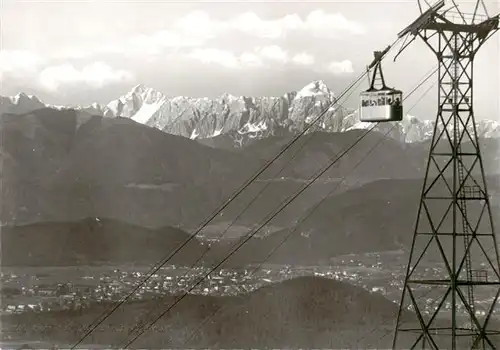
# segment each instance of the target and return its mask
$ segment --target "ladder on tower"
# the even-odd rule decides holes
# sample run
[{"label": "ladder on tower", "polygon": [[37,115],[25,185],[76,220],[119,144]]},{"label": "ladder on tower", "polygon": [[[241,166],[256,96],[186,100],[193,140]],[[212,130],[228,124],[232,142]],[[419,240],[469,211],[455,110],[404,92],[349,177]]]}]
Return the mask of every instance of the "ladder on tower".
[{"label": "ladder on tower", "polygon": [[[471,283],[473,278],[471,256],[469,249],[470,232],[466,218],[467,216],[467,202],[466,197],[467,195],[466,186],[462,185],[465,178],[464,173],[464,167],[459,161],[457,172],[458,170],[458,178],[461,189],[459,195],[460,201],[460,205],[463,211],[462,222],[464,244],[465,254],[465,266],[468,285],[468,300],[470,304],[473,311],[474,311],[474,300],[473,287]],[[459,153],[461,152],[461,148],[459,145]]]},{"label": "ladder on tower", "polygon": [[[467,283],[467,296],[469,305],[471,309],[470,322],[471,332],[477,333],[477,331],[473,321],[473,315],[475,312],[473,280],[473,274],[470,247],[470,233],[468,223],[466,218],[468,217],[467,212],[467,204],[468,186],[465,186],[464,182],[465,178],[464,171],[464,167],[462,163],[461,149],[461,145],[458,145],[459,162],[457,168],[458,182],[461,189],[458,194],[461,210],[462,208],[462,224],[464,244],[466,281]],[[472,339],[473,344],[475,339]]]},{"label": "ladder on tower", "polygon": [[[469,319],[471,332],[476,333],[476,328],[473,321],[473,315],[475,314],[473,276],[470,247],[470,233],[468,221],[467,203],[468,187],[465,186],[465,179],[461,141],[458,137],[459,130],[458,125],[455,125],[454,130],[454,134],[457,150],[457,170],[458,182],[460,190],[458,194],[459,202],[462,212],[462,225],[464,245],[464,254],[467,289],[467,297],[471,312]],[[455,60],[453,63],[453,74],[450,82],[453,88],[453,97],[449,96],[445,101],[452,105],[452,109],[454,110],[455,118],[459,118],[460,104],[457,90],[460,85],[460,77],[458,69],[459,63]],[[472,343],[474,343],[475,338],[472,338]],[[464,128],[468,127],[465,124]]]}]

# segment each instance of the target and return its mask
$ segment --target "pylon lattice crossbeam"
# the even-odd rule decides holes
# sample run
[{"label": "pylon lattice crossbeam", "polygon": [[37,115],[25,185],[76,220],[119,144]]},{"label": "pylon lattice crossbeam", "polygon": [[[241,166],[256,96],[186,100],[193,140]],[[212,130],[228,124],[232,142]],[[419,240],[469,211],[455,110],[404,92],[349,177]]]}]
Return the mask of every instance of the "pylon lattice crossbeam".
[{"label": "pylon lattice crossbeam", "polygon": [[498,16],[476,24],[454,24],[436,11],[420,24],[413,33],[421,38],[435,54],[439,62],[438,79],[438,109],[418,213],[393,344],[394,349],[406,348],[415,349],[495,349],[500,346],[500,331],[492,316],[500,294],[500,262],[491,209],[473,109],[473,65],[475,56],[481,46],[498,29]]}]

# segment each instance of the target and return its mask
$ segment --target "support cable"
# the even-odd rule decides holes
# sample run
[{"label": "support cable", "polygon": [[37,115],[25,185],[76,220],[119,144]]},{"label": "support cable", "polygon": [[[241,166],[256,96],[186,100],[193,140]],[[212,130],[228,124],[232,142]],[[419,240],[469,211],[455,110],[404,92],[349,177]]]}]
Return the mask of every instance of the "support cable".
[{"label": "support cable", "polygon": [[[227,232],[236,222],[251,206],[270,185],[269,181],[257,194],[243,209],[236,217],[226,228],[223,232],[215,238],[219,240],[223,238]],[[281,168],[273,177],[277,177],[283,171],[311,140],[314,135],[311,133],[309,137],[293,155]],[[207,248],[201,256],[191,265],[191,269],[199,263],[203,258],[209,252],[210,248]],[[129,336],[139,328],[140,324],[139,321],[136,326],[130,330],[128,336]],[[156,308],[160,306],[161,300],[150,312],[145,315],[147,318]],[[189,270],[181,277],[182,279],[188,276]],[[352,89],[346,98],[347,99],[352,93]],[[341,107],[342,107],[342,104],[336,103]],[[338,108],[333,111],[334,114]],[[359,84],[362,82],[358,82],[358,86]]]},{"label": "support cable", "polygon": [[[320,114],[287,144],[277,155],[267,162],[265,166],[255,174],[220,207],[216,210],[214,214],[207,219],[203,224],[172,253],[155,265],[143,280],[134,287],[134,289],[107,311],[100,315],[92,324],[80,340],[71,347],[72,350],[74,349],[84,340],[115,311],[122,305],[142,286],[172,258],[176,254],[188,244],[193,239],[222,211],[269,167],[283,154],[319,120],[328,112],[328,110],[335,102],[331,102],[324,111]],[[359,81],[363,79],[367,72],[363,72],[347,89],[343,91],[339,98],[343,98]],[[400,38],[397,38],[389,47],[385,54],[380,59],[382,60],[392,48],[396,45]],[[359,142],[366,134],[357,141]]]},{"label": "support cable", "polygon": [[377,122],[370,128],[338,157],[333,160],[332,162],[318,173],[300,190],[290,198],[272,214],[257,229],[252,232],[240,243],[231,252],[206,274],[201,278],[191,287],[178,298],[163,312],[151,324],[146,327],[136,336],[129,342],[125,346],[126,349],[141,336],[145,332],[188,295],[191,291],[204,281],[207,277],[224,263],[262,228],[266,225],[280,213],[294,200],[315,182],[320,177],[325,173],[345,155],[368,135],[378,124]]},{"label": "support cable", "polygon": [[[376,127],[380,123],[376,123],[370,128],[348,148],[342,152],[340,156],[336,158],[316,175],[300,190],[282,205],[262,224],[255,230],[247,235],[245,239],[237,245],[237,247],[230,252],[223,260],[214,267],[178,298],[162,313],[152,323],[145,327],[129,342],[125,346],[126,349],[128,347],[134,342],[146,331],[151,327],[169,311],[179,303],[183,299],[195,288],[200,284],[213,272],[225,262],[242,246],[275,217],[280,213],[294,200],[320,177],[334,165],[346,154],[353,148]],[[419,85],[410,92],[406,98],[408,97],[430,78],[432,75],[431,73],[427,78],[422,81]]]},{"label": "support cable", "polygon": [[[353,144],[345,150],[342,154],[329,164],[326,168],[322,170],[297,193],[288,200],[268,219],[255,230],[249,233],[244,240],[237,245],[236,249],[233,249],[222,261],[209,271],[209,272],[190,288],[180,297],[176,299],[172,305],[149,325],[143,327],[143,330],[138,333],[130,342],[125,345],[125,348],[129,346],[177,304],[208,277],[213,272],[232,256],[236,251],[266,225],[296,198],[321,176],[342,158],[349,151],[355,146],[370,132],[380,123],[376,123]],[[431,71],[431,73],[422,81],[407,95],[403,101],[409,97],[426,82],[431,78],[437,69],[436,68]],[[321,200],[308,215],[312,214],[317,207],[326,199],[326,197]],[[280,245],[284,243],[296,230],[293,230]],[[128,333],[130,334],[137,329],[137,325]],[[394,126],[388,131],[390,132],[394,127]],[[370,152],[375,149],[373,147]]]},{"label": "support cable", "polygon": [[[394,129],[397,124],[394,124],[388,131],[384,133],[384,138],[382,138],[373,146],[370,149],[357,163],[326,196],[324,196],[320,202],[313,206],[314,207],[296,223],[290,233],[286,235],[274,249],[268,254],[264,260],[260,262],[257,266],[250,274],[250,276],[256,273],[285,242],[295,233],[300,225],[306,220],[329,198],[334,194],[350,174],[360,166],[371,153],[376,150],[379,145],[383,142]],[[415,92],[420,87],[435,73],[436,69],[426,74],[428,76],[416,86],[403,100],[403,102]],[[202,322],[201,326],[196,329],[187,340],[188,343],[205,323],[214,317],[224,307],[221,307],[203,321]],[[419,99],[419,101],[430,91],[429,87]],[[409,114],[417,104],[414,104],[408,111]],[[435,82],[431,87],[435,86]],[[378,328],[376,327],[372,332]]]},{"label": "support cable", "polygon": [[[290,231],[271,251],[252,271],[249,275],[250,277],[256,273],[262,266],[264,264],[273,256],[275,252],[285,244],[297,230],[302,223],[306,220],[324,203],[326,199],[330,198],[338,189],[344,182],[347,177],[351,173],[379,146],[381,142],[385,140],[384,138],[381,138],[350,171],[347,175],[345,175],[337,185],[319,202],[305,215],[298,221]],[[215,317],[217,313],[225,307],[221,307],[203,321],[201,325],[193,332],[186,342],[188,343],[194,336],[198,332],[199,332],[203,325],[214,317]],[[386,136],[394,129],[394,125],[386,132],[384,136],[388,137]]]}]

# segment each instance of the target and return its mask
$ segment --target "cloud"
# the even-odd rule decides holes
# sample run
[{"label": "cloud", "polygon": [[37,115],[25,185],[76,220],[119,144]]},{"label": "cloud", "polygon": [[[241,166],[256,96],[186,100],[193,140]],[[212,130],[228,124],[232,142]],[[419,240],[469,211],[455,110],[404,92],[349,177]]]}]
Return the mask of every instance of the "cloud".
[{"label": "cloud", "polygon": [[365,32],[363,27],[359,23],[349,20],[339,13],[331,14],[327,13],[322,10],[317,10],[310,13],[300,27],[304,30],[308,31],[310,34],[316,37],[336,37],[341,34],[345,33],[358,34],[356,35],[362,34]]},{"label": "cloud", "polygon": [[70,64],[65,64],[57,66],[53,66],[43,69],[38,78],[40,85],[45,88],[51,91],[58,91],[62,86],[73,85],[79,85],[83,84],[95,88],[100,88],[107,85],[124,81],[129,81],[133,79],[133,75],[129,72],[124,70],[116,70],[104,63],[100,62],[96,62],[86,66],[79,70]]},{"label": "cloud", "polygon": [[227,30],[232,29],[238,30],[245,33],[264,38],[276,39],[283,36],[287,26],[286,24],[288,22],[281,19],[268,21],[262,19],[252,12],[247,12],[237,17],[232,21],[231,21],[226,25]]},{"label": "cloud", "polygon": [[353,66],[351,61],[347,60],[339,62],[336,61],[327,63],[317,62],[315,57],[307,52],[297,53],[292,55],[277,45],[269,45],[271,46],[255,47],[253,51],[248,51],[238,54],[232,51],[218,48],[197,48],[187,55],[188,58],[207,64],[215,64],[230,69],[261,68],[270,68],[278,66],[294,65],[299,66],[307,66],[317,72],[329,72],[335,74],[347,74],[353,72]]},{"label": "cloud", "polygon": [[238,54],[228,50],[213,48],[198,48],[192,51],[188,56],[190,58],[206,64],[215,64],[230,69],[261,68],[270,68],[274,64],[285,65],[289,64],[301,66],[308,66],[317,72],[328,72],[336,75],[353,73],[354,71],[352,62],[348,60],[336,61],[325,63],[317,62],[314,56],[308,53],[304,52],[291,55],[280,47],[276,45],[269,45],[271,46],[257,47],[251,52],[245,52]]},{"label": "cloud", "polygon": [[285,51],[280,47],[276,45],[272,45],[268,46],[255,48],[258,55],[265,59],[277,62],[285,63],[288,61],[289,57],[288,58],[288,53]]},{"label": "cloud", "polygon": [[319,38],[334,38],[347,34],[364,34],[364,29],[359,23],[349,20],[340,13],[328,13],[322,10],[314,10],[303,18],[297,14],[289,14],[280,18],[270,19],[263,19],[253,12],[246,12],[227,20],[222,20],[211,17],[206,11],[193,11],[178,19],[162,30],[147,34],[141,34],[91,47],[84,48],[80,47],[64,48],[57,54],[58,58],[66,59],[87,58],[98,54],[155,55],[163,54],[166,50],[176,52],[184,48],[198,48],[210,46],[210,41],[228,35],[233,37],[241,33],[262,39],[277,40],[300,33]]},{"label": "cloud", "polygon": [[[203,47],[211,40],[227,34],[244,33],[258,38],[279,39],[295,32],[302,32],[320,38],[333,38],[345,33],[359,34],[364,33],[363,27],[356,22],[348,20],[340,13],[331,14],[318,10],[310,12],[304,19],[296,14],[287,15],[281,18],[268,20],[262,19],[256,14],[252,12],[247,12],[225,21],[212,18],[209,14],[203,11],[193,11],[173,22],[171,26],[163,30],[154,33],[137,35],[118,43],[111,43],[87,50],[88,56],[93,53],[144,54],[154,55],[162,53],[165,49],[178,50],[182,48]],[[69,50],[70,54],[75,52],[80,55],[86,50]],[[264,51],[274,50],[277,55],[282,55],[274,48],[265,48]],[[284,56],[277,57],[275,58],[284,61]]]},{"label": "cloud", "polygon": [[53,55],[54,58],[63,59],[75,59],[88,58],[98,54],[138,55],[142,56],[157,55],[164,53],[164,49],[172,49],[176,51],[181,48],[185,47],[190,48],[204,46],[205,39],[187,34],[183,33],[179,33],[169,30],[162,30],[148,35],[144,34],[136,35],[121,41],[109,43],[93,47],[81,48],[83,47],[72,47],[61,50]]},{"label": "cloud", "polygon": [[199,36],[188,33],[178,33],[168,30],[164,30],[156,32],[152,35],[140,35],[133,37],[120,46],[116,45],[102,48],[109,52],[143,53],[150,54],[159,54],[166,48],[171,48],[176,49],[184,47],[198,47],[203,45],[206,39]]},{"label": "cloud", "polygon": [[233,53],[229,51],[225,50],[210,48],[205,49],[196,49],[188,56],[199,61],[203,63],[208,64],[213,63],[221,65],[227,68],[239,68],[241,65],[240,59]]},{"label": "cloud", "polygon": [[315,62],[315,58],[311,54],[305,53],[299,53],[301,54],[296,54],[292,59],[293,62],[297,64],[304,65],[308,65],[306,66],[313,65]]},{"label": "cloud", "polygon": [[260,67],[264,66],[264,64],[262,58],[258,55],[254,53],[248,52],[244,52],[239,57],[241,62],[244,66],[253,67]]},{"label": "cloud", "polygon": [[227,21],[213,19],[206,13],[202,11],[195,11],[185,16],[174,23],[173,30],[199,38],[209,39],[224,33],[237,31],[261,38],[276,39],[282,38],[294,32],[303,32],[319,38],[327,38],[338,37],[339,35],[348,33],[357,35],[365,32],[361,24],[354,21],[349,20],[340,13],[328,13],[322,10],[316,10],[309,13],[305,18],[301,18],[298,14],[289,14],[280,18],[272,19],[263,19],[253,12],[249,12],[243,13]]},{"label": "cloud", "polygon": [[36,53],[30,51],[18,50],[0,50],[0,79],[7,75],[11,75],[17,77],[24,77],[31,74],[35,73],[40,66],[45,63],[46,59],[42,56]]},{"label": "cloud", "polygon": [[204,40],[214,38],[226,29],[226,23],[212,19],[205,11],[193,11],[175,21],[172,26],[171,30],[186,36],[193,38],[206,39]]},{"label": "cloud", "polygon": [[[131,80],[133,76],[130,72],[123,70],[116,70],[104,63],[98,62],[86,65],[79,70],[72,65],[68,63],[60,65],[49,65],[56,60],[61,59],[63,55],[60,53],[48,56],[44,56],[36,52],[21,50],[0,50],[0,80],[6,81],[11,80],[17,82],[31,83],[36,82],[44,89],[55,92],[63,86],[78,84],[83,84],[95,88],[99,88],[112,83]],[[84,56],[85,52],[73,49],[65,52],[66,57],[77,58]]]},{"label": "cloud", "polygon": [[213,48],[199,48],[192,51],[188,56],[188,57],[199,61],[206,64],[217,64],[227,68],[236,69],[259,67],[263,67],[267,66],[267,63],[278,63],[283,64],[289,62],[289,58],[288,53],[278,46],[274,45],[257,47],[252,51],[248,51],[237,54],[228,50]]},{"label": "cloud", "polygon": [[353,73],[354,72],[352,62],[348,60],[343,60],[345,61],[337,62],[332,62],[327,65],[326,70],[336,75],[349,73]]}]

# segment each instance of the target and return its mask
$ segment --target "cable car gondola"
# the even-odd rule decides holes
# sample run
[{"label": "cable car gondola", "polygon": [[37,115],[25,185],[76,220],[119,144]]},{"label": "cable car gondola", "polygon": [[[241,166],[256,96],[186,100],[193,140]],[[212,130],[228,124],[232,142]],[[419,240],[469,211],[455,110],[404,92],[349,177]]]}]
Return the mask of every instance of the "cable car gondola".
[{"label": "cable car gondola", "polygon": [[[392,88],[386,87],[381,65],[381,59],[385,52],[376,51],[374,53],[375,59],[368,68],[374,68],[372,77],[370,81],[370,88],[360,94],[360,120],[363,122],[388,122],[401,121],[403,118],[403,107],[402,103],[403,99],[403,95],[402,91]],[[379,88],[375,87],[376,83],[380,86]]]}]

